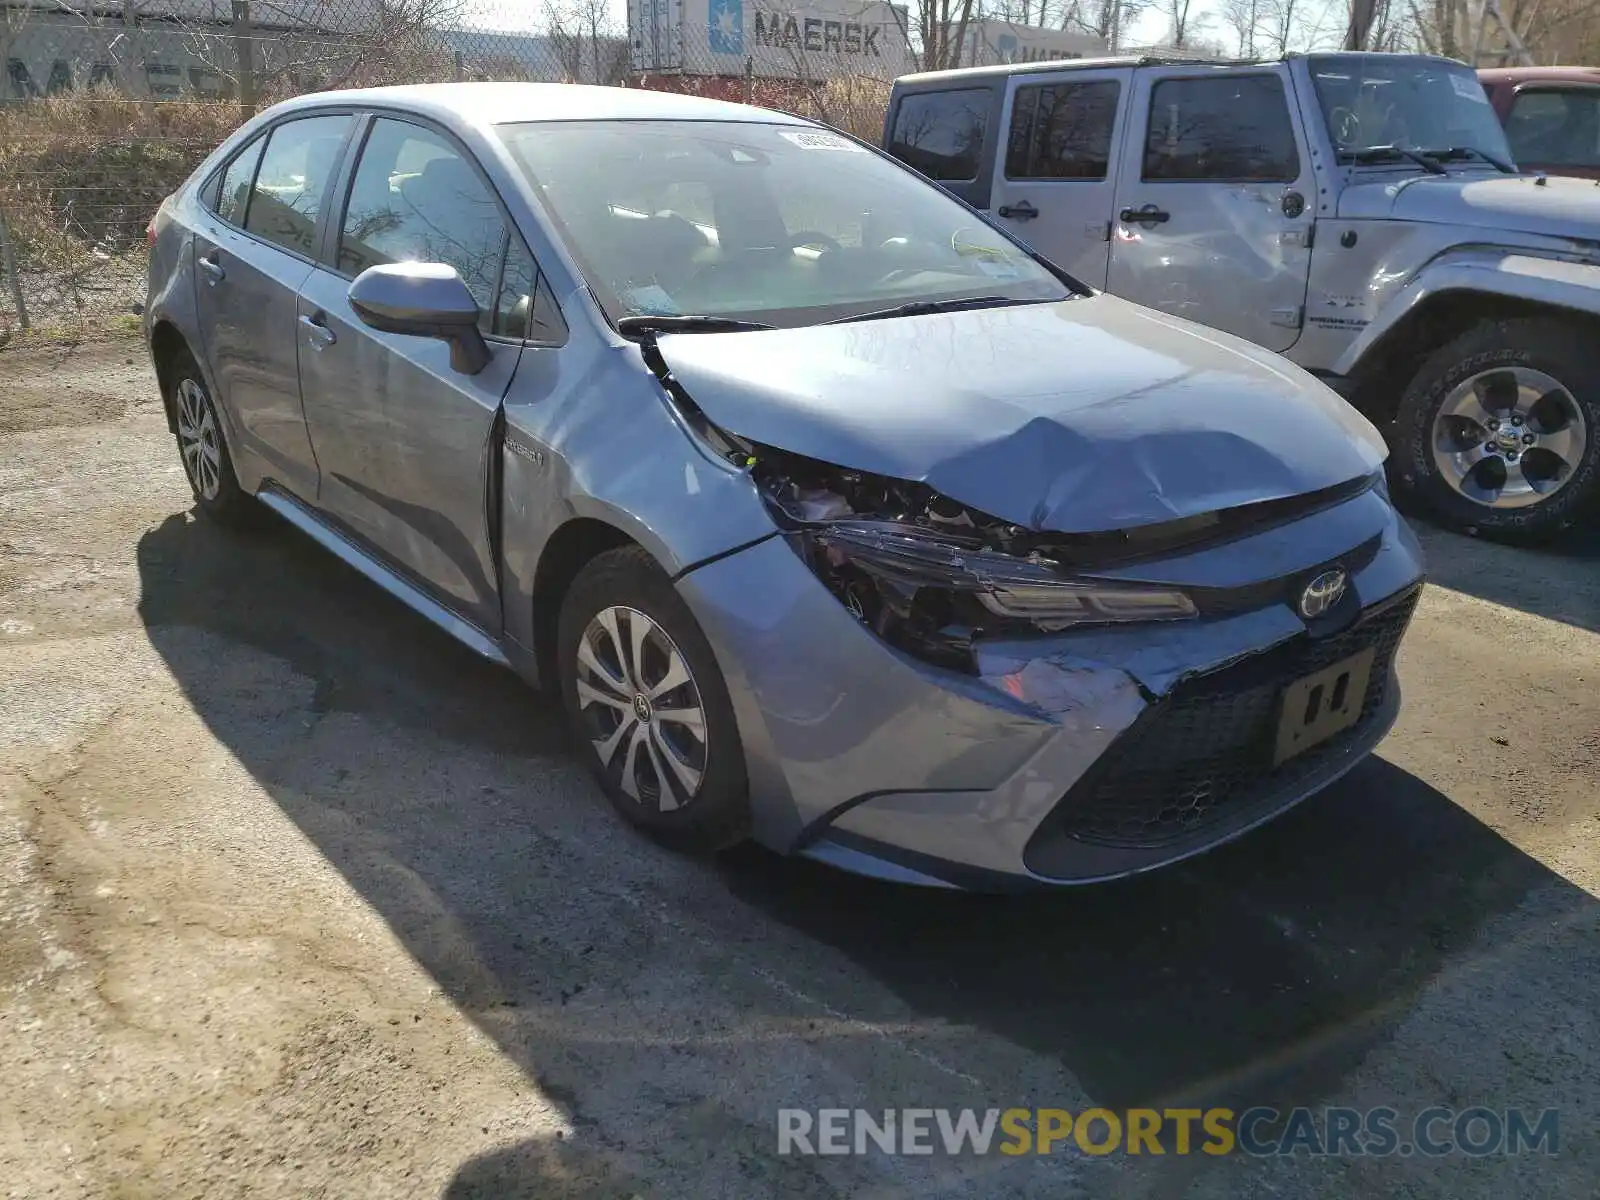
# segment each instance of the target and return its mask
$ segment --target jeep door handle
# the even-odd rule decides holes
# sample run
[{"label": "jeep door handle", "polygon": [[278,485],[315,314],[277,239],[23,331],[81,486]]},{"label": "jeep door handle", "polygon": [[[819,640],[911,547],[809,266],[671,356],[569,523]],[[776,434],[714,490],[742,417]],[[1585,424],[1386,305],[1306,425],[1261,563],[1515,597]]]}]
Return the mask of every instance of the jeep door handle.
[{"label": "jeep door handle", "polygon": [[306,329],[308,339],[313,347],[319,350],[335,343],[337,339],[335,333],[324,324],[319,318],[308,315],[301,315],[298,322]]},{"label": "jeep door handle", "polygon": [[1013,206],[1002,205],[997,209],[997,213],[1000,217],[1026,221],[1040,215],[1037,209],[1024,199]]},{"label": "jeep door handle", "polygon": [[223,280],[227,273],[214,254],[210,256],[200,256],[197,261],[199,266],[206,274],[210,283],[214,284]]},{"label": "jeep door handle", "polygon": [[1158,208],[1153,204],[1148,204],[1139,209],[1123,208],[1119,214],[1119,219],[1123,224],[1144,223],[1156,224],[1164,223],[1170,220],[1170,214]]}]

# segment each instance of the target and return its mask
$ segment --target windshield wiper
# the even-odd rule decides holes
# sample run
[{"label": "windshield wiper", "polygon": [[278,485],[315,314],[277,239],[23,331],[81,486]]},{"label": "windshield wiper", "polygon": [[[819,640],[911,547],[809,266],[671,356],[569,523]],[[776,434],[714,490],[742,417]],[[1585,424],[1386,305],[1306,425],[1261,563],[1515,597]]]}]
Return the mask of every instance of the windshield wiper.
[{"label": "windshield wiper", "polygon": [[718,316],[701,315],[636,314],[622,317],[616,321],[617,330],[625,336],[671,333],[709,333],[770,330],[775,326],[758,322]]},{"label": "windshield wiper", "polygon": [[1472,146],[1452,146],[1441,149],[1424,149],[1417,151],[1438,161],[1461,160],[1469,160],[1475,156],[1505,174],[1518,174],[1517,170],[1512,164]]},{"label": "windshield wiper", "polygon": [[1019,299],[996,295],[981,295],[954,299],[914,301],[891,307],[838,318],[825,324],[837,324],[984,308],[1046,303],[1052,302],[1041,299]]},{"label": "windshield wiper", "polygon": [[1368,163],[1381,161],[1385,159],[1402,158],[1410,160],[1423,168],[1431,174],[1447,174],[1446,169],[1436,160],[1424,152],[1394,144],[1389,144],[1342,150],[1339,157],[1358,163]]}]

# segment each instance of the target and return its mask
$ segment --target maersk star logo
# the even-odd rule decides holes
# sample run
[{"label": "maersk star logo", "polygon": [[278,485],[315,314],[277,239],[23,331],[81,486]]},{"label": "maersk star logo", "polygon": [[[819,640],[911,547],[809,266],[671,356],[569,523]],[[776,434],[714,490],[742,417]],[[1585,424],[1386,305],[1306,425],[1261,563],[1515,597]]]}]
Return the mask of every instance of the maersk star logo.
[{"label": "maersk star logo", "polygon": [[726,54],[744,54],[743,17],[743,0],[709,0],[708,22],[709,48],[713,53]]}]

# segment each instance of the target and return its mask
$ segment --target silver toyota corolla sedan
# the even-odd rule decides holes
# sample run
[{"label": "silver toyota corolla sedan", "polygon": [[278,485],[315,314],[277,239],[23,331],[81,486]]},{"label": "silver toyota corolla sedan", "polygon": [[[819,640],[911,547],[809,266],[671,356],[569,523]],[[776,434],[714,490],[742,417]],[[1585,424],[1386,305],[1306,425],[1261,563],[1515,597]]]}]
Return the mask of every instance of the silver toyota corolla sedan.
[{"label": "silver toyota corolla sedan", "polygon": [[1370,752],[1396,717],[1395,654],[1422,586],[1419,548],[1386,497],[1379,434],[1331,391],[1273,354],[1084,288],[907,168],[842,134],[778,113],[643,90],[468,83],[311,95],[262,112],[213,153],[154,217],[146,330],[172,429],[200,511],[221,520],[272,510],[478,653],[560,693],[589,767],[625,818],[673,844],[707,850],[747,839],[901,882],[982,888],[1109,879],[1163,865],[1237,836],[1326,785]]}]

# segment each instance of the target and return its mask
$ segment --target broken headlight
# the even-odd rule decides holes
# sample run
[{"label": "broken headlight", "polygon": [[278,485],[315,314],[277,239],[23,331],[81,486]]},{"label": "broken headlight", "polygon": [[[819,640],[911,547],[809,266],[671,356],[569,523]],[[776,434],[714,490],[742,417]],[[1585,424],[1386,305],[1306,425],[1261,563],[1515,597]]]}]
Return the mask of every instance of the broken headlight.
[{"label": "broken headlight", "polygon": [[985,549],[975,540],[938,536],[885,523],[839,521],[804,531],[834,567],[852,566],[897,594],[930,587],[972,597],[984,610],[997,617],[1029,622],[1045,632],[1055,632],[1081,624],[1180,619],[1197,615],[1193,602],[1181,591],[1066,578],[1048,561],[1032,556],[1025,558]]},{"label": "broken headlight", "polygon": [[1050,552],[1052,539],[968,507],[921,484],[838,467],[767,447],[754,447],[750,459],[758,485],[789,540],[814,573],[859,620],[887,642],[925,661],[974,673],[976,638],[1053,633],[1079,626],[1183,619],[1198,615],[1191,597],[1171,588],[1092,579]]},{"label": "broken headlight", "polygon": [[834,521],[803,528],[792,533],[813,570],[859,619],[892,644],[929,662],[971,672],[973,641],[980,634],[1054,633],[1082,625],[1181,619],[1196,616],[1195,604],[1181,591],[1114,584],[1064,577],[1057,566],[1037,557],[1021,557],[985,548],[978,539],[873,521]]}]

